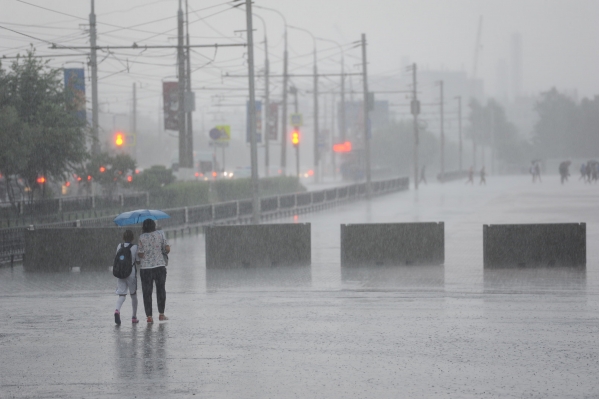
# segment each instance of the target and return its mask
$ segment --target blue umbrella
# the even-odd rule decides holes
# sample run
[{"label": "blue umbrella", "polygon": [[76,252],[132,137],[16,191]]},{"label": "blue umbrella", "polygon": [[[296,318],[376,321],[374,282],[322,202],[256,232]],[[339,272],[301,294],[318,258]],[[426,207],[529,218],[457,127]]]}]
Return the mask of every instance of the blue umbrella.
[{"label": "blue umbrella", "polygon": [[153,210],[141,209],[122,213],[115,217],[114,221],[116,225],[123,226],[137,224],[142,222],[147,219],[158,220],[167,218],[171,217],[167,214],[158,210]]}]

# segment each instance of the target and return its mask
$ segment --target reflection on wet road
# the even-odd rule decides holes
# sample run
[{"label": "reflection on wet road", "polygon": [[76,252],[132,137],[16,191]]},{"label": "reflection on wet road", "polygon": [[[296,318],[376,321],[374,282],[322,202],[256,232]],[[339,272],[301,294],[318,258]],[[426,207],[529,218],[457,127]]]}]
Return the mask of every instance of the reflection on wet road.
[{"label": "reflection on wet road", "polygon": [[[299,217],[298,221],[312,223],[312,266],[300,268],[277,267],[229,271],[205,269],[203,235],[193,235],[173,240],[167,283],[167,323],[131,325],[129,297],[122,308],[123,324],[118,328],[113,324],[114,279],[109,271],[57,273],[24,273],[21,266],[0,268],[0,309],[4,315],[0,337],[0,397],[176,397],[197,395],[207,397],[412,397],[594,397],[599,395],[595,377],[599,371],[599,253],[595,244],[599,238],[598,186],[583,185],[562,186],[545,178],[543,185],[532,186],[527,178],[490,178],[488,187],[472,187],[457,183],[423,186],[419,192],[405,192]],[[587,269],[554,268],[536,269],[482,269],[482,225],[486,223],[534,223],[587,222]],[[445,266],[413,266],[340,269],[339,231],[341,223],[411,222],[445,221]],[[137,315],[144,316],[141,300]]]}]

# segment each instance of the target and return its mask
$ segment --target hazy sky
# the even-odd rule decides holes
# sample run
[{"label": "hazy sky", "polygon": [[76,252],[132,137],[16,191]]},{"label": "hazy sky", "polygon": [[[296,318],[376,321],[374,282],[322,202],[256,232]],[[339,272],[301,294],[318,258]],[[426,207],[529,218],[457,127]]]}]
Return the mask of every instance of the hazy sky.
[{"label": "hazy sky", "polygon": [[[599,93],[599,0],[308,0],[298,1],[256,0],[254,5],[275,8],[285,15],[289,25],[305,28],[316,36],[335,40],[346,48],[348,69],[359,71],[359,49],[351,49],[351,43],[360,39],[361,33],[366,33],[368,42],[369,72],[372,77],[401,75],[402,56],[419,64],[421,68],[472,71],[478,18],[483,15],[482,41],[478,75],[485,80],[486,95],[493,96],[496,89],[497,63],[501,58],[510,66],[510,36],[517,31],[521,34],[523,54],[523,91],[531,95],[555,86],[559,89],[577,89],[580,96],[591,96]],[[152,112],[158,110],[161,79],[175,76],[175,50],[154,50],[140,51],[116,50],[111,54],[100,53],[100,99],[105,110],[122,112],[128,110],[132,83],[140,83],[139,102],[141,111]],[[177,0],[145,1],[96,0],[99,45],[175,44],[176,27]],[[0,26],[51,42],[83,46],[88,44],[85,28],[91,2],[82,0],[26,0],[30,3],[73,16],[63,15],[14,0],[0,0]],[[243,42],[245,37],[234,31],[245,29],[244,13],[230,8],[232,3],[219,0],[189,0],[192,43],[198,44]],[[248,83],[245,79],[221,78],[222,73],[244,73],[246,50],[241,48],[194,50],[192,60],[194,87],[244,87]],[[12,56],[32,42],[41,54],[74,54],[75,50],[48,50],[48,44],[0,28],[0,55]],[[312,41],[308,34],[291,29],[289,35],[291,70],[311,72]],[[283,23],[278,14],[256,8],[256,13],[264,17],[267,27],[273,74],[281,71]],[[337,71],[339,55],[334,43],[317,42],[322,71]],[[56,58],[51,65],[75,66],[86,58],[81,56]],[[246,92],[229,91],[228,103],[241,103]],[[256,39],[262,43],[264,30],[260,21],[255,19]],[[261,49],[256,49],[257,69],[262,69],[264,55]],[[210,97],[217,92],[198,93],[198,101],[215,101]],[[136,31],[123,29],[152,21],[156,22],[135,27]],[[297,82],[309,88],[310,82]]]}]

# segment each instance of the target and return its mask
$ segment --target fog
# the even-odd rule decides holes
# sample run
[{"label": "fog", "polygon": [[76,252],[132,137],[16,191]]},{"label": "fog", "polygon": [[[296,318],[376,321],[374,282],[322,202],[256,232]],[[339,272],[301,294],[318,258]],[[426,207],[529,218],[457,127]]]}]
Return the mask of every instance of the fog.
[{"label": "fog", "polygon": [[[404,69],[408,64],[417,63],[420,71],[420,95],[423,102],[439,101],[436,81],[440,79],[455,81],[446,94],[447,112],[455,112],[454,95],[474,96],[483,101],[492,97],[501,103],[524,139],[531,140],[537,119],[533,107],[540,93],[554,87],[577,101],[599,94],[599,58],[596,54],[599,44],[599,4],[595,1],[431,1],[305,1],[300,3],[266,0],[256,3],[255,14],[263,18],[269,42],[271,75],[282,73],[283,21],[279,15],[265,8],[273,8],[283,14],[289,26],[308,30],[316,37],[336,41],[345,47],[346,72],[360,72],[360,53],[350,45],[366,33],[368,45],[369,79],[371,90],[404,90],[410,86],[410,74]],[[137,83],[138,132],[141,136],[137,157],[142,167],[157,163],[168,165],[178,156],[176,132],[164,132],[162,118],[161,81],[174,79],[176,72],[175,49],[142,51],[114,50],[110,54],[100,51],[99,84],[101,136],[105,144],[110,141],[113,129],[131,129],[132,84]],[[231,167],[249,165],[244,131],[247,79],[222,76],[247,73],[247,53],[242,47],[241,48],[195,49],[192,53],[193,87],[196,94],[196,111],[193,118],[195,151],[209,152],[207,131],[218,123],[232,125],[232,142],[227,152]],[[66,1],[25,2],[2,0],[4,28],[1,34],[0,52],[4,58],[23,53],[32,42],[40,55],[60,55],[49,62],[56,67],[85,65],[86,56],[63,56],[86,51],[65,49],[49,50],[49,42],[71,47],[89,45],[86,27],[90,7],[87,1]],[[99,45],[176,45],[177,0],[127,2],[103,1],[96,5]],[[226,3],[189,1],[191,44],[239,43],[244,41],[245,15]],[[306,32],[289,28],[290,73],[311,73],[313,40]],[[306,120],[304,139],[307,149],[312,147],[312,79],[296,78],[289,82],[300,89],[300,109]],[[340,99],[326,93],[339,89],[335,78],[321,78],[320,125],[337,130],[326,107]],[[318,40],[319,73],[339,73],[339,52],[335,44]],[[263,39],[265,31],[261,21],[255,17],[256,69],[260,74],[264,67]],[[402,95],[380,95],[376,99],[391,102],[390,118],[397,120],[408,117],[400,104],[407,101]],[[271,99],[281,101],[281,79],[272,78]],[[448,142],[457,142],[456,123],[448,119]],[[305,150],[301,153],[303,170],[313,167],[312,154]],[[279,145],[274,142],[271,151],[271,165],[280,165]],[[360,91],[361,79],[355,76],[347,79],[346,85]],[[438,123],[433,116],[426,122],[432,132],[438,133]],[[475,62],[478,22],[482,21],[479,52]],[[264,81],[257,80],[258,99],[262,97]],[[466,87],[478,80],[476,92]],[[89,95],[91,88],[87,78],[86,91]],[[466,98],[464,118],[468,118]]]},{"label": "fog", "polygon": [[[163,82],[177,82],[177,0],[96,0],[98,40],[99,150],[89,145],[91,110],[89,0],[0,0],[0,312],[4,317],[0,333],[0,398],[141,397],[277,398],[598,397],[598,389],[599,231],[599,0],[310,0],[298,1],[254,0],[256,99],[266,104],[266,57],[270,66],[270,102],[281,105],[285,25],[288,33],[289,83],[288,113],[302,113],[298,147],[291,145],[291,122],[278,115],[277,138],[270,141],[268,170],[265,144],[258,144],[258,176],[287,175],[254,183],[249,178],[250,146],[247,142],[249,85],[245,1],[188,0],[190,43],[215,46],[190,49],[191,88],[195,95],[193,134],[194,170],[179,170],[179,132],[165,127],[167,117],[181,101],[163,93]],[[42,95],[9,66],[30,48],[53,68],[84,68],[85,97],[56,83]],[[139,208],[161,208],[159,224],[129,225],[114,216]],[[210,132],[223,135],[229,125],[232,134],[225,149],[218,148]],[[368,74],[364,81],[361,37],[365,33]],[[87,120],[72,112],[84,97]],[[282,135],[288,138],[286,165],[282,165]],[[114,279],[126,258],[125,279]],[[136,133],[135,145],[122,145],[131,133]]]}]

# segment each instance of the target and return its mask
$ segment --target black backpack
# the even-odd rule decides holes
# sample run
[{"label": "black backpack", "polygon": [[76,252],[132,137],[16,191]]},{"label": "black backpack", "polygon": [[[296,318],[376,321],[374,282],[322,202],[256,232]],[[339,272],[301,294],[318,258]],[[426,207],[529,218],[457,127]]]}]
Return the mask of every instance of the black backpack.
[{"label": "black backpack", "polygon": [[114,259],[113,266],[113,275],[118,278],[123,279],[129,277],[132,271],[133,266],[133,262],[131,250],[133,244],[130,243],[126,248],[122,242],[121,245]]}]

